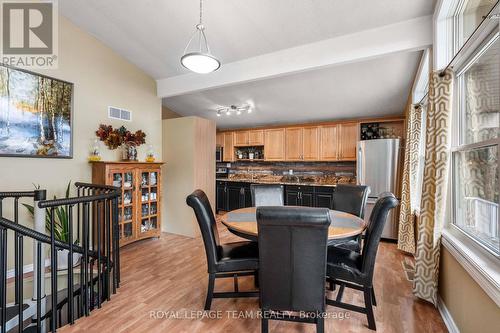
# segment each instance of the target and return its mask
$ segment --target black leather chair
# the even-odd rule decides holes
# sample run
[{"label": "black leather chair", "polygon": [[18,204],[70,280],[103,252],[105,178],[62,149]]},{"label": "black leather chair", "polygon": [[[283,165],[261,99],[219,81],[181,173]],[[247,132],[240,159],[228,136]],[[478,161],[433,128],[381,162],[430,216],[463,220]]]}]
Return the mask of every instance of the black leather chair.
[{"label": "black leather chair", "polygon": [[251,191],[252,205],[253,207],[266,206],[284,206],[284,185],[264,184],[251,184],[250,187]]},{"label": "black leather chair", "polygon": [[[238,276],[245,276],[252,275],[256,276],[259,264],[258,247],[256,242],[245,241],[225,244],[220,244],[216,222],[210,203],[205,193],[201,190],[196,190],[187,197],[186,201],[189,206],[193,208],[195,214],[200,228],[205,248],[209,277],[207,295],[204,310],[210,310],[211,304],[213,298],[254,297],[259,297],[258,291],[250,292],[239,292],[237,281]],[[226,278],[233,276],[234,280],[235,292],[214,292],[215,278]]]},{"label": "black leather chair", "polygon": [[[336,210],[352,214],[361,218],[364,218],[364,213],[369,193],[370,195],[370,187],[363,185],[338,184],[334,193],[333,202],[333,209]],[[329,242],[329,245],[334,246],[338,246],[355,251],[360,252],[361,248],[361,236],[356,236],[348,239],[334,240]]]},{"label": "black leather chair", "polygon": [[[378,248],[383,230],[390,210],[394,208],[398,205],[398,201],[392,193],[383,193],[379,197],[372,211],[365,236],[365,241],[361,253],[338,247],[328,247],[327,272],[327,277],[340,287],[337,296],[335,300],[327,299],[327,304],[366,314],[368,321],[368,327],[373,330],[376,330],[376,326],[372,306],[373,296],[373,276],[376,257]],[[365,307],[362,307],[342,302],[342,298],[345,287],[363,291],[364,295]]]},{"label": "black leather chair", "polygon": [[[280,207],[257,207],[259,258],[260,301],[263,313],[262,324],[262,333],[268,333],[268,320],[282,320],[315,323],[317,327],[317,332],[324,332],[325,296],[326,251],[327,247],[328,229],[331,221],[328,210],[324,208]],[[307,313],[307,316],[294,316],[283,313],[285,311]]]},{"label": "black leather chair", "polygon": [[333,209],[336,210],[352,214],[361,218],[364,218],[364,212],[369,193],[370,193],[370,187],[365,185],[338,184],[335,190],[333,200]]}]

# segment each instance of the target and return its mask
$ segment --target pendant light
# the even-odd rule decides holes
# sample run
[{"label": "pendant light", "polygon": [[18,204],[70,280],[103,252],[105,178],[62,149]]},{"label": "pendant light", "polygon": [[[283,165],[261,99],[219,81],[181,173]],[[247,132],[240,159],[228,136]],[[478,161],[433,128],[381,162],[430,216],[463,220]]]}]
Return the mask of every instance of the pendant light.
[{"label": "pendant light", "polygon": [[[186,68],[196,73],[204,74],[212,72],[218,69],[221,65],[218,59],[211,54],[207,39],[204,31],[205,29],[202,21],[203,7],[202,0],[200,0],[200,17],[199,22],[196,26],[196,30],[190,39],[181,58],[181,64]],[[196,51],[189,52],[189,47],[196,35],[198,40],[199,47]]]}]

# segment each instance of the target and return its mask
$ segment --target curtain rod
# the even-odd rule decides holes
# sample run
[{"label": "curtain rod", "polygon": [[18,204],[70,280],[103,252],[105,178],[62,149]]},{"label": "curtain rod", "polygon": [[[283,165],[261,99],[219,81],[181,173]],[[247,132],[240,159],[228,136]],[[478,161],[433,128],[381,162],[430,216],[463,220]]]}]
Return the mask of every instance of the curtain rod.
[{"label": "curtain rod", "polygon": [[500,0],[497,0],[496,4],[494,5],[486,15],[482,17],[483,19],[479,25],[475,28],[472,34],[468,37],[466,41],[454,56],[448,64],[439,74],[440,77],[444,77],[445,73],[448,69],[453,67],[452,65],[458,55],[460,55],[466,46],[479,29],[480,29],[486,20],[491,19],[496,19],[500,18],[500,14],[493,14],[493,12],[497,7],[500,1]]}]

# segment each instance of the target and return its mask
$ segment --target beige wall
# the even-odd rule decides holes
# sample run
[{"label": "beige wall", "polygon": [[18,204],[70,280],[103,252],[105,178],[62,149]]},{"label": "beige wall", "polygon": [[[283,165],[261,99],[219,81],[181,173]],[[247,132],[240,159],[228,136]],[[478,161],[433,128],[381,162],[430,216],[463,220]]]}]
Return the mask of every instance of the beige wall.
[{"label": "beige wall", "polygon": [[199,235],[199,228],[192,210],[186,203],[186,197],[197,188],[205,191],[213,207],[215,198],[215,137],[216,129],[215,122],[197,117],[183,117],[174,119],[163,120],[163,155],[167,162],[163,167],[163,178],[162,189],[164,198],[162,204],[162,231],[180,234],[192,237]]},{"label": "beige wall", "polygon": [[483,333],[494,332],[498,332],[500,327],[500,309],[496,304],[471,277],[447,249],[442,246],[440,266],[439,293],[443,301],[459,329],[461,333],[474,333],[479,332]]},{"label": "beige wall", "polygon": [[162,119],[169,119],[178,118],[182,116],[173,111],[167,107],[166,106],[162,106]]},{"label": "beige wall", "polygon": [[[95,131],[101,122],[115,126],[124,125],[131,130],[142,129],[147,135],[146,140],[148,144],[152,144],[161,161],[161,101],[156,95],[156,85],[153,79],[90,35],[84,32],[63,17],[59,19],[59,69],[39,71],[44,74],[74,83],[73,134],[73,159],[0,158],[0,190],[33,190],[33,184],[39,184],[52,194],[63,195],[67,181],[91,181],[91,169],[87,161],[89,148],[95,136]],[[121,107],[133,111],[133,122],[114,121],[107,118],[107,106]],[[118,160],[118,151],[111,151],[102,146],[103,160]],[[144,160],[147,144],[139,148],[139,158]],[[26,254],[30,257],[31,251],[26,243]]]}]

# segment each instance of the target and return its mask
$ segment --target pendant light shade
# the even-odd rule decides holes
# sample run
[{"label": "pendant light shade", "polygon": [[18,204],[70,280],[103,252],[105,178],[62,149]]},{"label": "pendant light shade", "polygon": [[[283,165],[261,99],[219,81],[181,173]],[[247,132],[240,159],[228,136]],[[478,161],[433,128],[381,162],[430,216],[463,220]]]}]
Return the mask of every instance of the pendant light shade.
[{"label": "pendant light shade", "polygon": [[[218,59],[211,54],[207,39],[205,33],[205,28],[202,22],[202,0],[200,0],[200,19],[199,24],[196,25],[196,30],[190,39],[181,58],[181,64],[186,68],[196,73],[205,74],[212,72],[218,69],[221,65]],[[191,50],[189,48],[196,36],[199,48]]]}]

